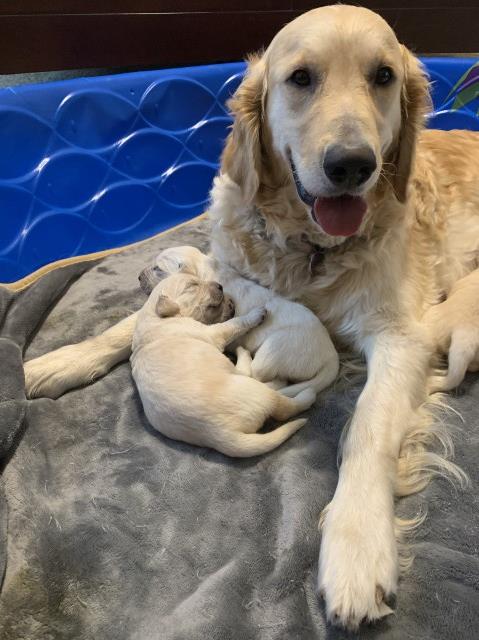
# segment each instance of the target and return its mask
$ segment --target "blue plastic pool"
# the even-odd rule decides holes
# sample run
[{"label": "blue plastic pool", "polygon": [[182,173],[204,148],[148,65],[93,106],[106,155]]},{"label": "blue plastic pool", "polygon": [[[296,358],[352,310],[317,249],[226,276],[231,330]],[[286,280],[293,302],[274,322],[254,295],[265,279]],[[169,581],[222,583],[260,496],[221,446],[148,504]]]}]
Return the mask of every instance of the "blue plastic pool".
[{"label": "blue plastic pool", "polygon": [[[48,84],[14,87],[0,90],[0,282],[12,282],[54,260],[120,246],[143,239],[195,216],[204,210],[212,179],[217,169],[219,155],[231,121],[225,108],[225,102],[238,85],[244,71],[244,63],[236,63],[78,79]],[[460,128],[479,130],[479,61],[469,58],[426,58],[425,62],[433,82],[434,113],[429,126],[443,129]]]}]

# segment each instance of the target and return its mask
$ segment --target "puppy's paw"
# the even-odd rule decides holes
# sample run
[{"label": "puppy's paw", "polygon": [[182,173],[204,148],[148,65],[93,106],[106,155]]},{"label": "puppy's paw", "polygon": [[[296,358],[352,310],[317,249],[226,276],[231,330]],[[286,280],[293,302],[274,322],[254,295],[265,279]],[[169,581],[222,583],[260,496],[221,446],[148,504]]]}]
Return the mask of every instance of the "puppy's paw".
[{"label": "puppy's paw", "polygon": [[370,509],[367,501],[361,506],[358,502],[348,505],[334,499],[322,516],[322,538],[319,565],[319,576],[318,583],[319,591],[325,600],[328,620],[334,624],[355,631],[362,622],[371,622],[393,613],[388,603],[394,596],[397,586],[398,564],[396,544],[392,514],[383,513]]},{"label": "puppy's paw", "polygon": [[254,309],[247,314],[246,319],[247,323],[252,327],[258,326],[264,322],[267,316],[267,311],[265,307],[259,307]]}]

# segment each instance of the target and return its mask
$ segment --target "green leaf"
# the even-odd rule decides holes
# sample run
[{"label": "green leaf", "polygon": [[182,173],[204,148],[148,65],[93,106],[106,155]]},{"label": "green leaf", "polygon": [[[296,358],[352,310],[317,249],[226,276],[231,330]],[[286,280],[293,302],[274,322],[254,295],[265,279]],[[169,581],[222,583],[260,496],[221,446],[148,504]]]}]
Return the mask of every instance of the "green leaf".
[{"label": "green leaf", "polygon": [[477,62],[469,68],[467,70],[456,83],[449,93],[446,99],[446,101],[449,99],[461,84],[467,77],[475,67],[479,66],[479,62]]},{"label": "green leaf", "polygon": [[456,97],[452,106],[452,109],[455,110],[459,109],[467,104],[472,101],[479,96],[479,80],[462,91],[458,93]]}]

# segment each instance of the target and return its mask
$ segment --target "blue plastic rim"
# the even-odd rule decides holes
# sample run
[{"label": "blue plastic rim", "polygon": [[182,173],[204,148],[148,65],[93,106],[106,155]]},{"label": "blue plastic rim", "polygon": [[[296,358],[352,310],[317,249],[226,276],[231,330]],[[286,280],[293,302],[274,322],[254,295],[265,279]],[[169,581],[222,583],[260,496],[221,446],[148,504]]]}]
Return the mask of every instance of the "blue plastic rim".
[{"label": "blue plastic rim", "polygon": [[[120,246],[146,238],[196,216],[206,208],[212,180],[217,170],[220,153],[231,122],[225,103],[238,86],[244,72],[244,62],[78,79],[47,84],[16,87],[0,90],[0,282],[14,282],[51,261]],[[479,129],[479,61],[471,58],[425,58],[424,62],[433,82],[434,111],[428,126],[444,129]]]}]

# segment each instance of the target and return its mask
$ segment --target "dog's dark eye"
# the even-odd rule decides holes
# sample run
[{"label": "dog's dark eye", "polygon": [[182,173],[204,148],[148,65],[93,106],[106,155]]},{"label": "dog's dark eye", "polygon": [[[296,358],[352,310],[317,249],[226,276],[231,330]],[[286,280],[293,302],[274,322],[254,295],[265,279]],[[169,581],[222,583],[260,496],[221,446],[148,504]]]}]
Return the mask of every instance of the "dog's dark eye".
[{"label": "dog's dark eye", "polygon": [[393,80],[394,76],[393,72],[391,68],[387,66],[383,66],[378,69],[375,76],[374,81],[376,85],[387,85]]},{"label": "dog's dark eye", "polygon": [[309,86],[311,83],[311,79],[310,75],[308,71],[304,69],[299,69],[294,71],[290,77],[290,81],[298,86],[303,87]]}]

